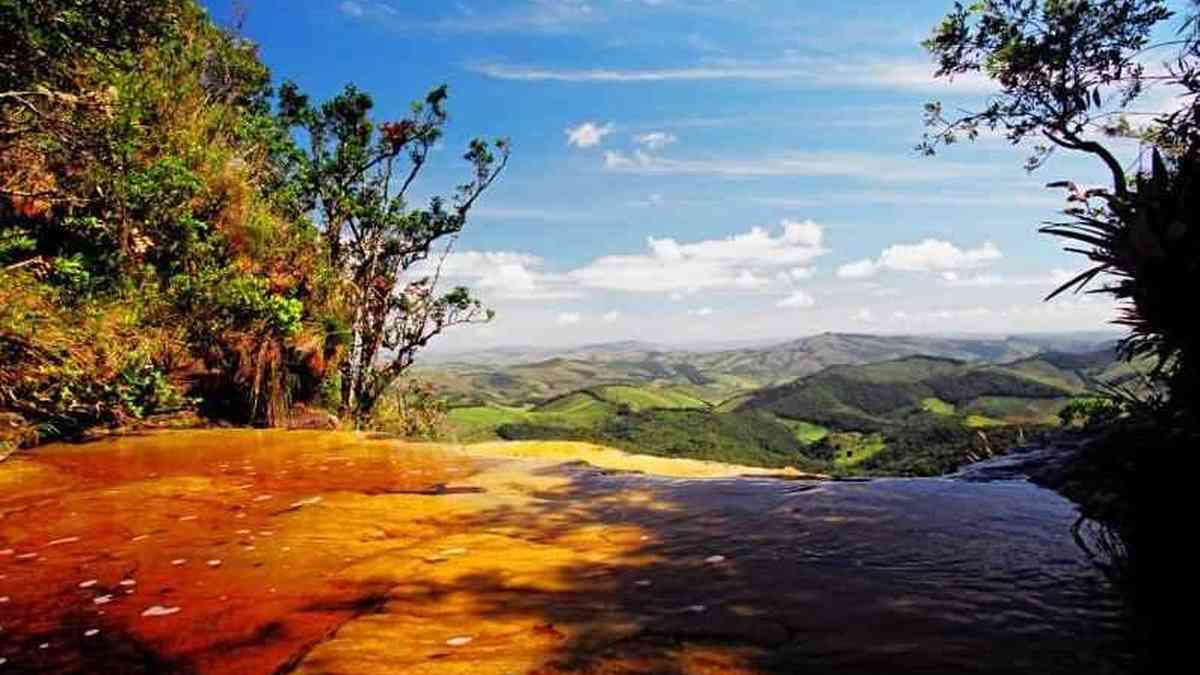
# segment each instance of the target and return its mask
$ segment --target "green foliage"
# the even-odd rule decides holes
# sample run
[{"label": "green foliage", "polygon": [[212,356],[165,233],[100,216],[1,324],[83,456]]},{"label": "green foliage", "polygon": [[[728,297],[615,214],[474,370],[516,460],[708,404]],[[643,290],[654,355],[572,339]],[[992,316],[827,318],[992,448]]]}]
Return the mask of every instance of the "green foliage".
[{"label": "green foliage", "polygon": [[415,380],[408,380],[390,389],[373,411],[369,428],[398,435],[404,438],[422,440],[434,440],[442,437],[446,434],[447,404],[429,384]]},{"label": "green foliage", "polygon": [[595,392],[598,397],[609,402],[626,406],[635,411],[639,411],[651,409],[663,409],[686,408],[701,409],[708,407],[704,402],[689,395],[672,389],[652,387],[636,387],[624,385],[615,385],[597,388]]},{"label": "green foliage", "polygon": [[1121,408],[1116,402],[1109,398],[1099,397],[1085,397],[1073,399],[1060,411],[1058,416],[1063,427],[1102,425],[1115,419],[1121,415]]},{"label": "green foliage", "polygon": [[984,430],[967,428],[953,420],[933,418],[912,422],[903,429],[888,433],[885,445],[863,457],[855,466],[857,473],[914,476],[937,476],[953,472],[964,465],[987,457],[994,453],[999,454],[1019,445],[1026,439],[1025,432],[1016,427],[1008,426],[991,428]]},{"label": "green foliage", "polygon": [[[270,77],[253,44],[217,28],[194,0],[0,0],[0,163],[0,264],[23,273],[4,276],[15,311],[0,329],[0,336],[25,360],[4,373],[10,393],[0,405],[66,434],[91,424],[115,423],[186,403],[176,390],[185,373],[201,394],[240,421],[282,423],[290,403],[316,398],[326,370],[335,366],[345,344],[335,336],[325,339],[319,328],[344,316],[339,276],[328,269],[318,236],[299,205],[298,151],[287,130],[271,113]],[[90,334],[78,331],[80,323],[94,327]]]},{"label": "green foliage", "polygon": [[[1003,130],[1014,143],[1030,137],[1049,143],[1036,148],[1026,167],[1036,169],[1053,150],[1089,154],[1110,173],[1110,186],[1086,188],[1066,179],[1048,184],[1067,191],[1066,220],[1040,229],[1064,241],[1067,250],[1085,257],[1088,267],[1048,296],[1087,289],[1112,296],[1120,305],[1119,323],[1130,329],[1121,350],[1128,359],[1152,358],[1156,363],[1154,375],[1168,385],[1172,398],[1161,412],[1175,424],[1200,424],[1200,332],[1191,310],[1200,252],[1200,25],[1200,6],[1192,2],[1175,27],[1175,39],[1155,46],[1150,38],[1176,15],[1164,0],[1116,0],[1108,2],[979,2],[967,7],[957,4],[925,44],[940,62],[938,74],[947,78],[980,71],[995,80],[998,90],[983,109],[947,119],[939,102],[927,105],[926,120],[931,130],[920,147],[928,153],[963,136],[976,138],[980,128]],[[1180,107],[1174,111],[1151,115],[1148,124],[1135,124],[1136,102],[1151,85],[1171,90]],[[1143,158],[1132,175],[1107,145],[1108,137],[1135,137],[1143,144]],[[1147,74],[1146,59],[1152,48],[1166,72]]]},{"label": "green foliage", "polygon": [[[982,402],[990,402],[989,413],[1001,405],[1000,401],[1044,401],[1051,407],[1075,393],[1034,379],[1017,370],[918,357],[861,366],[838,366],[780,387],[759,390],[740,404],[739,409],[768,411],[783,418],[806,421],[841,430],[886,431],[903,427],[910,415],[926,410],[951,418],[959,407],[966,411]],[[1024,402],[1019,410],[1006,413],[1022,419],[1028,416]]]},{"label": "green foliage", "polygon": [[586,441],[619,448],[638,453],[670,457],[680,457],[754,466],[777,467],[791,466],[803,469],[821,469],[825,466],[814,461],[805,454],[804,448],[787,427],[763,416],[690,410],[648,410],[614,415],[595,427],[569,427],[530,423],[511,423],[500,426],[497,432],[500,437],[510,440],[571,440]]},{"label": "green foliage", "polygon": [[73,435],[97,424],[117,424],[159,413],[174,411],[186,403],[180,391],[157,363],[168,358],[170,336],[138,326],[128,307],[84,305],[64,307],[56,290],[21,272],[0,272],[0,411],[21,416],[43,436]]},{"label": "green foliage", "polygon": [[921,410],[935,414],[947,416],[954,415],[956,410],[954,405],[941,400],[937,398],[927,398],[921,401]]}]

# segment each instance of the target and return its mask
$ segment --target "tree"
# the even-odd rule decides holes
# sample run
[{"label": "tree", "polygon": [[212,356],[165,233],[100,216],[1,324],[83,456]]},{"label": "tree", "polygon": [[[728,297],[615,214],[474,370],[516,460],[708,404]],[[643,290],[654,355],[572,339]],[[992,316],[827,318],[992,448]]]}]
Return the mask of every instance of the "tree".
[{"label": "tree", "polygon": [[[295,161],[296,179],[301,186],[301,209],[310,215],[322,231],[331,270],[341,279],[346,301],[347,324],[341,335],[346,352],[340,366],[342,411],[361,423],[391,384],[412,364],[416,353],[441,332],[454,325],[489,320],[492,314],[462,286],[440,295],[437,287],[441,266],[477,199],[494,183],[508,162],[509,142],[473,140],[464,156],[471,168],[470,180],[458,187],[452,200],[434,196],[426,208],[410,210],[406,197],[442,135],[447,119],[445,86],[434,89],[402,120],[375,125],[370,118],[374,101],[352,85],[326,103],[314,107],[293,83],[285,83],[280,92],[280,118],[287,127],[304,131],[309,149]],[[409,277],[417,265],[430,258],[436,254],[432,273]]]},{"label": "tree", "polygon": [[[982,72],[999,86],[981,110],[959,110],[949,115],[939,101],[926,104],[927,133],[919,149],[928,154],[963,137],[973,140],[984,130],[1002,132],[1014,144],[1033,139],[1036,143],[1025,167],[1037,170],[1052,152],[1079,152],[1094,157],[1111,178],[1107,187],[1085,189],[1070,181],[1056,181],[1047,186],[1067,189],[1066,221],[1048,224],[1040,230],[1068,241],[1066,250],[1086,256],[1091,266],[1050,294],[1084,290],[1111,295],[1121,304],[1118,322],[1131,330],[1121,346],[1126,357],[1152,356],[1177,408],[1195,415],[1200,401],[1200,323],[1193,320],[1194,300],[1190,293],[1200,272],[1200,140],[1197,95],[1200,91],[1200,2],[1192,0],[1190,12],[1179,18],[1163,0],[985,0],[966,7],[958,3],[924,44],[938,61],[937,76],[948,78]],[[1170,113],[1138,112],[1136,105],[1153,86],[1175,93],[1178,108]],[[1119,160],[1113,141],[1120,138],[1140,140],[1141,150],[1136,166],[1129,168]],[[1173,40],[1153,41],[1166,22],[1181,18]]]}]

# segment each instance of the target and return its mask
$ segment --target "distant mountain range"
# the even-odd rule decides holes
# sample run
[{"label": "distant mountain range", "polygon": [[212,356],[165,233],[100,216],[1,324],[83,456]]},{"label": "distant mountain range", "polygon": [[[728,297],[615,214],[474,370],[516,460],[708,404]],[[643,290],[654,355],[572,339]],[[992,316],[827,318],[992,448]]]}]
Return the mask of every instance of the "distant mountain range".
[{"label": "distant mountain range", "polygon": [[415,374],[438,385],[456,404],[479,403],[533,404],[580,389],[604,384],[647,383],[684,386],[691,396],[718,403],[741,392],[786,383],[836,365],[868,364],[914,356],[946,358],[975,363],[1006,363],[1048,352],[1085,353],[1109,348],[1116,340],[1111,333],[1079,333],[1055,335],[1021,335],[991,338],[915,336],[885,336],[860,334],[826,333],[780,343],[733,348],[685,349],[638,341],[624,341],[557,349],[506,347],[453,355],[449,360],[428,362],[415,370]]}]

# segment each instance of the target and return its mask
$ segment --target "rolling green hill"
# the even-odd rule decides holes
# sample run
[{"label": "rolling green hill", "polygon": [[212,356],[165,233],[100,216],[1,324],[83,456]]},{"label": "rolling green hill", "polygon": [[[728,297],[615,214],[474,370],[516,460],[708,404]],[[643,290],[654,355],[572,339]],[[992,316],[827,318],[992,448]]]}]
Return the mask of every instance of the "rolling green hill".
[{"label": "rolling green hill", "polygon": [[[458,440],[513,439],[584,440],[648,454],[689,457],[765,466],[792,465],[806,469],[856,475],[944,471],[1019,442],[1025,434],[1057,424],[1057,412],[1071,400],[1101,382],[1136,376],[1133,367],[1115,365],[1112,351],[1026,353],[1040,346],[1024,340],[969,340],[841,335],[822,335],[781,346],[690,354],[653,350],[640,343],[623,343],[610,349],[594,347],[561,357],[491,366],[474,363],[446,364],[432,373],[454,403],[450,416],[453,434]],[[824,361],[857,360],[897,354],[897,358],[819,366]],[[783,373],[818,369],[797,378]],[[939,354],[907,354],[922,348]],[[1005,364],[991,361],[1016,356]]]},{"label": "rolling green hill", "polygon": [[733,410],[763,410],[787,419],[806,421],[846,431],[883,431],[905,425],[910,416],[926,413],[942,416],[962,414],[1012,423],[1042,424],[1052,422],[1060,409],[1073,397],[1084,393],[1091,383],[1099,380],[1114,357],[1109,353],[1065,357],[1053,354],[1021,360],[1005,365],[990,365],[921,356],[865,365],[835,366],[783,386],[767,388],[742,398]]}]

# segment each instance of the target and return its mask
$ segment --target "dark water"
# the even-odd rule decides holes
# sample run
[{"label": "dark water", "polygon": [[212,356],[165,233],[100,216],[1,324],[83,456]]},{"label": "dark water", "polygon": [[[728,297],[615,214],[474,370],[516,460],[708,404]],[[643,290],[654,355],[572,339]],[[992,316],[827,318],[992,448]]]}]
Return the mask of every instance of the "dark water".
[{"label": "dark water", "polygon": [[1019,471],[1027,458],[1005,458],[970,467],[959,476],[943,479],[887,479],[850,483],[827,483],[815,488],[757,480],[682,482],[668,489],[668,501],[680,504],[689,517],[675,524],[667,555],[701,547],[714,548],[738,563],[732,576],[709,586],[713,596],[738,597],[742,582],[773,588],[770,615],[788,630],[789,639],[763,661],[764,669],[803,672],[866,672],[1109,673],[1138,672],[1126,635],[1126,617],[1121,598],[1077,546],[1069,532],[1078,515],[1072,503],[1026,481]]}]

